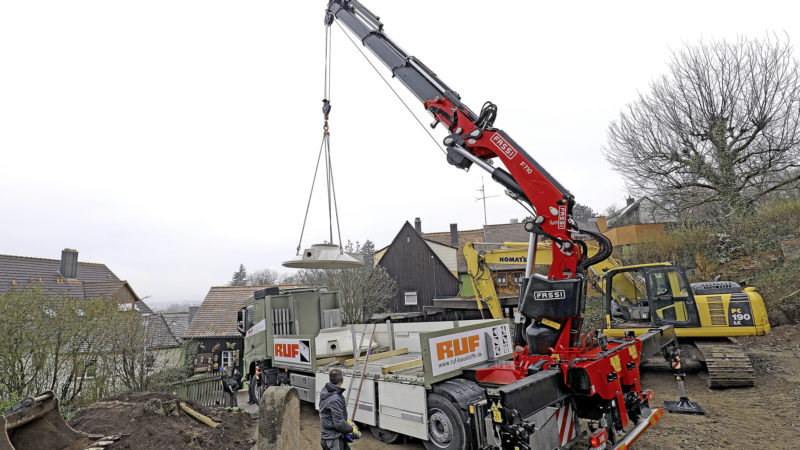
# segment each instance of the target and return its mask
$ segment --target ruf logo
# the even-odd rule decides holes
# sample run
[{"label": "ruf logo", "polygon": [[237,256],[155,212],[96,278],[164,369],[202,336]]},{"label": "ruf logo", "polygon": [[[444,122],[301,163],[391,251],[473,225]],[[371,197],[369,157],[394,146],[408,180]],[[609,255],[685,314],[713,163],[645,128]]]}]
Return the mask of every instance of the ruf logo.
[{"label": "ruf logo", "polygon": [[275,343],[275,357],[291,358],[293,359],[298,357],[299,351],[299,344],[283,344]]},{"label": "ruf logo", "polygon": [[470,336],[448,341],[440,342],[436,344],[437,359],[440,361],[447,358],[451,358],[473,352],[480,346],[480,335],[472,335]]},{"label": "ruf logo", "polygon": [[491,142],[504,154],[510,159],[512,159],[516,156],[518,152],[514,149],[512,145],[505,140],[499,133],[495,133],[491,138]]}]

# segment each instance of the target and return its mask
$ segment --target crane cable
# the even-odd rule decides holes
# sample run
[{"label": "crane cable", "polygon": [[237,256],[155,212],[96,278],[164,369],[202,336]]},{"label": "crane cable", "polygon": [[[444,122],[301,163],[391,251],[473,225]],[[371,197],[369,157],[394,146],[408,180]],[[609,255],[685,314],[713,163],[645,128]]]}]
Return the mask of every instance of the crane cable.
[{"label": "crane cable", "polygon": [[326,186],[328,198],[329,220],[330,243],[333,243],[333,216],[335,211],[340,253],[343,251],[337,201],[333,176],[331,155],[330,148],[330,135],[328,122],[330,109],[330,80],[332,48],[332,39],[330,31],[330,27],[325,27],[325,62],[323,111],[324,117],[323,136],[308,201],[296,254],[298,255],[302,246],[302,241],[318,172],[323,153],[325,156]]},{"label": "crane cable", "polygon": [[446,155],[447,153],[439,144],[435,137],[429,131],[412,110],[392,86],[389,82],[360,48],[353,39],[345,30],[337,20],[336,23],[345,35],[364,58],[392,91],[401,102],[433,141],[440,150]]}]

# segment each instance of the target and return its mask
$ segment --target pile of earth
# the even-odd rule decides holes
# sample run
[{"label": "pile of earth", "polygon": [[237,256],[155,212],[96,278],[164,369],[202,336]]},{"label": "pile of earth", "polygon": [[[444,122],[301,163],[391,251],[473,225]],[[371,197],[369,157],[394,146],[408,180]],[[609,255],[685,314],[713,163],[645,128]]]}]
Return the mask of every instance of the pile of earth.
[{"label": "pile of earth", "polygon": [[768,349],[776,347],[791,350],[800,349],[800,325],[783,325],[772,328],[770,332],[764,336],[760,336],[740,338],[739,341],[752,348]]},{"label": "pile of earth", "polygon": [[[102,400],[79,411],[69,423],[74,429],[85,432],[108,435],[121,435],[122,439],[110,447],[116,450],[144,450],[210,448],[221,450],[250,449],[254,444],[255,423],[249,414],[239,411],[227,411],[223,409],[209,409],[189,400],[183,400],[176,396],[167,393],[137,392]],[[181,402],[195,411],[208,417],[219,423],[217,427],[213,428],[189,416],[179,406],[177,402]]]}]

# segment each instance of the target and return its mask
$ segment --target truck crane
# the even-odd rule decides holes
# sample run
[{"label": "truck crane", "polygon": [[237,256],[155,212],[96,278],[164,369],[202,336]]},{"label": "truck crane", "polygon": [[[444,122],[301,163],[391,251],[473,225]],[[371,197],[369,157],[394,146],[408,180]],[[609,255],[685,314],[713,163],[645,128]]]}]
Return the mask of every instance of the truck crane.
[{"label": "truck crane", "polygon": [[[611,256],[612,244],[605,236],[579,229],[572,216],[576,198],[506,132],[494,126],[498,106],[486,101],[478,114],[463,103],[459,95],[430,69],[388,37],[379,18],[357,0],[330,0],[323,20],[328,29],[336,22],[374,55],[406,87],[433,118],[432,128],[440,125],[448,132],[443,141],[448,163],[465,171],[474,166],[489,173],[532,217],[524,222],[534,249],[539,235],[550,240],[552,265],[547,276],[525,272],[518,306],[519,318],[512,337],[507,320],[381,325],[373,341],[391,350],[378,361],[364,361],[360,369],[359,346],[353,341],[354,357],[350,362],[327,356],[366,325],[351,325],[349,330],[338,321],[339,294],[313,290],[254,292],[238,315],[239,329],[244,335],[248,374],[256,374],[257,389],[282,383],[297,387],[302,400],[314,402],[332,367],[341,367],[347,377],[361,377],[365,384],[348,407],[354,408],[355,420],[369,426],[380,440],[393,443],[401,434],[420,438],[428,450],[505,449],[553,450],[571,448],[582,441],[585,449],[627,448],[662,417],[661,409],[650,407],[653,392],[642,387],[639,366],[642,352],[669,345],[674,330],[667,325],[638,336],[631,334],[610,340],[599,331],[581,334],[586,292],[587,268]],[[575,232],[589,235],[599,243],[598,251],[591,257],[585,243],[570,236]],[[330,101],[323,99],[323,114],[328,117]],[[497,158],[507,170],[492,163]],[[588,430],[581,432],[581,418]]]}]

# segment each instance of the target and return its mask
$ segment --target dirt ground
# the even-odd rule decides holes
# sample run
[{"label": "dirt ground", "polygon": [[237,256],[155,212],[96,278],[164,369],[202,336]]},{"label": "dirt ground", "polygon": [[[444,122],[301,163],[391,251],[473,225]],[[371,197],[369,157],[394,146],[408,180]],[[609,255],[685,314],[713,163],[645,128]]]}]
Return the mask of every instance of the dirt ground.
[{"label": "dirt ground", "polygon": [[228,412],[223,409],[209,409],[190,401],[182,400],[187,406],[221,423],[218,427],[212,428],[190,417],[179,408],[175,408],[178,397],[164,393],[138,392],[102,400],[79,411],[69,424],[74,428],[89,433],[122,435],[122,439],[110,447],[116,450],[154,450],[212,448],[216,450],[227,450],[250,449],[255,442],[253,438],[255,425],[249,414],[240,412]]},{"label": "dirt ground", "polygon": [[[777,326],[767,337],[741,339],[754,363],[757,387],[719,390],[708,389],[698,363],[689,366],[699,369],[688,373],[686,387],[690,398],[700,404],[707,412],[704,416],[675,415],[665,412],[664,418],[635,444],[634,448],[642,450],[735,449],[767,448],[778,450],[800,448],[800,325]],[[77,429],[88,432],[126,434],[124,438],[112,447],[118,450],[204,448],[249,450],[253,444],[254,423],[246,414],[212,410],[188,403],[197,410],[223,422],[221,426],[213,431],[182,413],[174,417],[163,417],[143,412],[143,405],[153,397],[165,402],[175,398],[169,394],[138,393],[105,400],[80,411],[70,423]],[[643,373],[643,385],[655,392],[655,406],[662,406],[664,400],[678,400],[677,384],[666,364],[656,359],[648,362]],[[319,417],[312,404],[302,402],[301,407],[301,448],[319,449]],[[424,448],[421,441],[409,438],[405,443],[390,445],[379,442],[367,428],[362,430],[363,438],[350,446],[355,450],[419,450]]]},{"label": "dirt ground", "polygon": [[[632,448],[642,450],[727,449],[731,450],[763,448],[787,450],[800,448],[800,325],[775,327],[769,336],[749,339],[744,342],[755,368],[757,387],[716,390],[709,389],[701,377],[702,371],[694,371],[687,375],[686,388],[690,398],[698,402],[707,412],[704,416],[675,415],[665,412],[664,418],[652,429],[646,432]],[[643,374],[643,385],[654,390],[656,406],[663,406],[663,400],[678,400],[677,384],[666,364],[654,359],[649,362]],[[313,405],[303,403],[301,411],[301,437],[305,448],[317,448],[319,440],[319,419]],[[355,450],[419,450],[424,448],[420,440],[411,439],[405,444],[388,445],[379,441],[367,430],[362,430],[364,437],[350,446]]]}]

